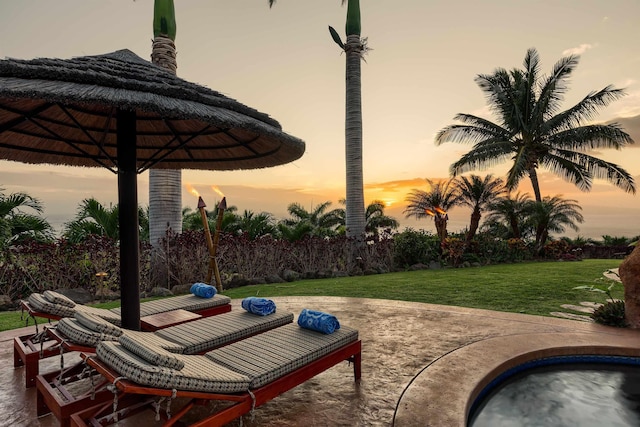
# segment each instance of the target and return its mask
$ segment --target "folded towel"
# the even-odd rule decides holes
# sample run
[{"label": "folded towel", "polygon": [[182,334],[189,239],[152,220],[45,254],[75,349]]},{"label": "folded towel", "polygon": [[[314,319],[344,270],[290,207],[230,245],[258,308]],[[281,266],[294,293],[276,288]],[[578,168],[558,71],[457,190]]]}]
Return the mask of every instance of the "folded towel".
[{"label": "folded towel", "polygon": [[298,325],[306,329],[308,329],[329,334],[333,333],[335,330],[340,329],[340,324],[336,317],[327,313],[307,309],[303,309],[298,318]]},{"label": "folded towel", "polygon": [[196,296],[204,298],[212,298],[217,292],[215,287],[204,283],[195,283],[190,287],[190,292]]},{"label": "folded towel", "polygon": [[251,313],[264,316],[274,313],[276,310],[276,306],[273,300],[264,298],[252,297],[248,297],[243,299],[241,304],[242,308]]}]

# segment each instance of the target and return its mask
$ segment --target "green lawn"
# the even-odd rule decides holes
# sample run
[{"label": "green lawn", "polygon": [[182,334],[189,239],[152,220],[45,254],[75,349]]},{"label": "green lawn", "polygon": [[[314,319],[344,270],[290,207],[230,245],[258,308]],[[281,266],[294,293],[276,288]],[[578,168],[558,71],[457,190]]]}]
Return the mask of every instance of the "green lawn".
[{"label": "green lawn", "polygon": [[[299,281],[287,283],[250,286],[227,290],[223,293],[232,298],[243,298],[249,296],[271,297],[280,296],[336,296],[387,299],[470,307],[547,316],[553,311],[561,311],[560,304],[577,304],[582,301],[604,302],[605,294],[572,289],[577,286],[588,285],[605,287],[610,283],[603,281],[602,274],[605,270],[618,267],[621,260],[585,260],[580,262],[536,262],[487,266],[479,268],[427,270],[376,275]],[[0,331],[24,326],[24,321],[20,321],[20,312],[0,312]],[[614,286],[613,296],[617,298],[623,298],[622,285]]]}]

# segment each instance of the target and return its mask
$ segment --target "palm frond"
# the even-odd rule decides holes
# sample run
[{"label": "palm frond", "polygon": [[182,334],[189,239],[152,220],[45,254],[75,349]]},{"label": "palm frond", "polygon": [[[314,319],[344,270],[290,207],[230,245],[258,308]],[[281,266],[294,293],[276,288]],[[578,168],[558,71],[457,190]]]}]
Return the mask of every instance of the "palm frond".
[{"label": "palm frond", "polygon": [[582,126],[561,131],[547,137],[547,145],[550,147],[557,147],[561,149],[565,149],[585,151],[597,149],[620,149],[629,144],[633,144],[633,139],[623,130],[619,124],[615,123],[607,125],[599,124]]}]

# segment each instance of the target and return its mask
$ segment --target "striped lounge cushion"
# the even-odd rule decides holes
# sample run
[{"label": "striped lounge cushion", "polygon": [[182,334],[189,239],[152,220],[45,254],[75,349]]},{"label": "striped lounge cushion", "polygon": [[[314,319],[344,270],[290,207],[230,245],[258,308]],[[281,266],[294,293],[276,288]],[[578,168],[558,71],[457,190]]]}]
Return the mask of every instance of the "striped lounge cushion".
[{"label": "striped lounge cushion", "polygon": [[37,293],[32,293],[27,300],[30,306],[35,310],[42,313],[46,313],[57,316],[66,317],[73,317],[76,310],[63,305],[50,302],[41,294]]},{"label": "striped lounge cushion", "polygon": [[47,290],[43,292],[44,298],[50,302],[55,304],[59,304],[73,309],[76,305],[74,301],[64,295],[54,291]]},{"label": "striped lounge cushion", "polygon": [[[201,298],[191,294],[186,295],[181,295],[140,303],[140,317],[181,309],[189,311],[198,311],[220,306],[230,303],[230,298],[226,296],[218,294],[211,298]],[[120,317],[121,314],[121,308],[120,307],[109,310]]]},{"label": "striped lounge cushion", "polygon": [[215,316],[209,317],[159,330],[153,334],[182,345],[184,354],[195,354],[221,346],[273,328],[293,322],[293,313],[276,313],[266,316],[261,316],[249,313],[243,310],[229,312]]},{"label": "striped lounge cushion", "polygon": [[184,366],[181,370],[175,370],[165,367],[158,367],[128,351],[119,344],[110,342],[104,342],[97,345],[97,357],[122,376],[141,385],[169,389],[186,390],[219,393],[235,393],[245,391],[249,388],[249,377],[236,373],[209,360],[205,356],[191,355],[175,355],[183,362]]},{"label": "striped lounge cushion", "polygon": [[122,346],[122,347],[149,362],[156,365],[173,369],[178,370],[182,369],[185,364],[175,357],[174,354],[158,346],[150,344],[136,339],[134,335],[123,334],[119,338],[119,342]]},{"label": "striped lounge cushion", "polygon": [[133,339],[147,346],[154,347],[159,347],[172,353],[184,353],[184,346],[178,343],[173,342],[163,338],[159,336],[154,332],[148,332],[127,330],[123,330],[123,333],[127,335]]},{"label": "striped lounge cushion", "polygon": [[92,307],[86,305],[78,304],[75,308],[76,312],[79,312],[99,317],[117,326],[121,326],[121,319],[119,315],[115,313],[108,309]]},{"label": "striped lounge cushion", "polygon": [[85,326],[75,319],[67,318],[63,318],[58,323],[56,327],[59,332],[70,341],[75,344],[85,346],[94,347],[103,341],[117,341],[118,337],[93,330]]},{"label": "striped lounge cushion", "polygon": [[206,353],[206,357],[234,371],[251,378],[251,388],[258,388],[319,358],[349,343],[357,340],[359,331],[345,326],[331,334],[326,334],[301,328],[296,324],[289,324],[254,336]]},{"label": "striped lounge cushion", "polygon": [[121,328],[98,316],[88,312],[76,311],[75,317],[79,323],[91,330],[118,337],[123,333]]}]

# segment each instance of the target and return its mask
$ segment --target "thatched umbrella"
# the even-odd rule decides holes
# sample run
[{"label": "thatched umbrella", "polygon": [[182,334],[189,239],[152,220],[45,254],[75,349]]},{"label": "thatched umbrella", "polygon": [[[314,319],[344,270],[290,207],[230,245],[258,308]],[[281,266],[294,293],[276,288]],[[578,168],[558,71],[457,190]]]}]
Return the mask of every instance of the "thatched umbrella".
[{"label": "thatched umbrella", "polygon": [[120,271],[123,326],[130,329],[139,329],[139,269],[137,207],[137,174],[151,168],[222,170],[255,169],[288,163],[301,157],[305,148],[304,142],[283,132],[279,123],[266,115],[212,90],[183,80],[125,49],[108,54],[69,59],[0,60],[0,159],[36,164],[56,164],[106,168],[117,174],[120,218]]}]

